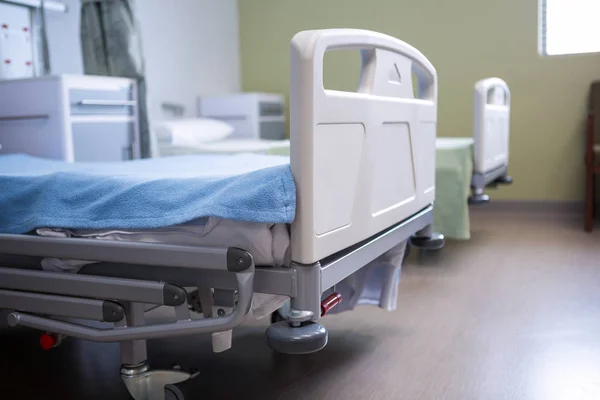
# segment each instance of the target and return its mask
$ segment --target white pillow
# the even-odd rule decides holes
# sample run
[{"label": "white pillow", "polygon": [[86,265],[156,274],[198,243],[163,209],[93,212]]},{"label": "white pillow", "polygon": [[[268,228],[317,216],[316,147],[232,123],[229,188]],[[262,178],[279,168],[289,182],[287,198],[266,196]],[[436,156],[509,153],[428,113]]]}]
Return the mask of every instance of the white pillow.
[{"label": "white pillow", "polygon": [[225,139],[233,133],[234,129],[230,124],[218,120],[202,118],[188,119],[161,121],[154,123],[153,130],[157,140],[160,145],[166,145],[188,147],[198,146],[204,143],[217,141]]}]

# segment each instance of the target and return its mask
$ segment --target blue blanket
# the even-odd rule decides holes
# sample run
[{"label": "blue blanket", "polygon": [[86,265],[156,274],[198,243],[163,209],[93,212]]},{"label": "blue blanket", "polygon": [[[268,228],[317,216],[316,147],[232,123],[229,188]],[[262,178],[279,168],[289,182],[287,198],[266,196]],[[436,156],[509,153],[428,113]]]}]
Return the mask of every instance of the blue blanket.
[{"label": "blue blanket", "polygon": [[204,155],[173,157],[113,163],[68,163],[21,155],[0,155],[0,233],[25,233],[40,227],[82,229],[107,229],[160,228],[183,223],[202,217],[212,216],[243,221],[265,223],[290,223],[294,220],[296,191],[287,157],[245,154],[220,156]]}]

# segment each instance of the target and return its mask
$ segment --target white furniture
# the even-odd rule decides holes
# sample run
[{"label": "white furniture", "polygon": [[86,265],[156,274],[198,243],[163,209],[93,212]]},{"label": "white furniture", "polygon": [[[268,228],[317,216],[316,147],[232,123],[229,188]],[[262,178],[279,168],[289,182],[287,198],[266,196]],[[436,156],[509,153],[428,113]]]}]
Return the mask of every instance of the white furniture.
[{"label": "white furniture", "polygon": [[[41,25],[42,16],[40,7],[43,3],[39,0],[0,0],[0,79],[14,79],[29,78],[43,73],[43,66],[41,61],[43,56],[41,38],[42,38]],[[67,7],[63,3],[51,1],[43,1],[44,11],[67,12]]]},{"label": "white furniture", "polygon": [[284,112],[284,96],[278,94],[256,93],[240,93],[230,95],[202,97],[198,99],[198,116],[226,121],[234,127],[234,132],[231,138],[279,140],[284,139],[286,126]]},{"label": "white furniture", "polygon": [[34,48],[32,35],[31,16],[30,9],[22,6],[4,3],[0,2],[0,79],[11,79],[31,77],[34,76]]},{"label": "white furniture", "polygon": [[485,203],[489,202],[489,195],[484,193],[485,187],[491,184],[512,184],[512,179],[508,174],[510,123],[510,102],[511,98],[510,91],[506,82],[499,78],[487,78],[477,82],[474,91],[474,128],[473,137],[474,141],[473,174],[472,183],[473,195],[469,200],[471,204]]},{"label": "white furniture", "polygon": [[139,138],[137,118],[137,106],[135,82],[131,79],[108,77],[61,75],[29,79],[4,81],[0,82],[0,142],[2,146],[0,154],[15,153],[26,153],[37,156],[68,161],[120,161],[139,157]]},{"label": "white furniture", "polygon": [[485,173],[502,167],[508,164],[509,146],[510,102],[510,92],[506,82],[499,78],[489,78],[477,82],[474,91],[474,143],[475,147],[474,156],[474,172],[479,173]]}]

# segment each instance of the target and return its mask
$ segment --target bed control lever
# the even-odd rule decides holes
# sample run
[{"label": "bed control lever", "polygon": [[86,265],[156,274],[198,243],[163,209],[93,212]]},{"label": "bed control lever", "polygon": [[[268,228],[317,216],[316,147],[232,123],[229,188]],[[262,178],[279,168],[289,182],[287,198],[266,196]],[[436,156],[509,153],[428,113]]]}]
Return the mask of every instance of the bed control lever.
[{"label": "bed control lever", "polygon": [[332,294],[322,301],[321,306],[321,315],[322,317],[326,315],[330,310],[342,302],[342,295],[338,293],[334,293]]}]

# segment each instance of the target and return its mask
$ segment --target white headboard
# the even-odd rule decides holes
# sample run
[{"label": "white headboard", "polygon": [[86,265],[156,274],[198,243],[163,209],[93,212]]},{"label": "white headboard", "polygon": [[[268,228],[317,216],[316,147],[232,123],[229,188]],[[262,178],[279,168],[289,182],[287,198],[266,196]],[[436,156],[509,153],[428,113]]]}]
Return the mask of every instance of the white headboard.
[{"label": "white headboard", "polygon": [[[391,36],[369,31],[348,29],[301,31],[291,41],[290,91],[291,165],[298,192],[296,220],[292,226],[292,261],[305,264],[313,263],[379,232],[405,219],[433,202],[435,194],[435,147],[437,112],[437,74],[432,64],[417,49]],[[361,49],[362,66],[357,93],[326,90],[323,85],[323,61],[325,52],[338,49]],[[418,96],[413,95],[412,74],[418,78]]]},{"label": "white headboard", "polygon": [[474,130],[473,134],[474,140],[474,171],[482,174],[503,166],[508,163],[509,149],[510,119],[510,104],[511,98],[510,91],[506,82],[499,78],[487,78],[477,82],[474,91]]}]

